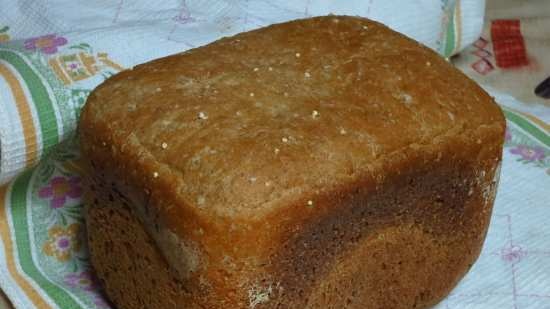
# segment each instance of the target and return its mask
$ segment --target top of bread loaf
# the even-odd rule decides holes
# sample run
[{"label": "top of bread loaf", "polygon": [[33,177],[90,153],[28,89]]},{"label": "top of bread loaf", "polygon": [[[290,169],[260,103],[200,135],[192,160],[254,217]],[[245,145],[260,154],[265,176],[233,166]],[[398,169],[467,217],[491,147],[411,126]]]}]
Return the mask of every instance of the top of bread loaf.
[{"label": "top of bread loaf", "polygon": [[376,173],[372,168],[376,161],[412,147],[420,148],[449,133],[464,134],[503,121],[499,109],[485,92],[432,51],[378,23],[356,17],[327,16],[282,23],[220,40],[206,46],[144,64],[123,72],[108,80],[92,93],[83,112],[81,127],[96,139],[98,147],[110,147],[113,153],[123,153],[137,162],[146,187],[162,186],[184,201],[175,207],[187,207],[220,217],[251,217],[265,214],[289,202],[315,207],[315,196],[337,185],[354,182],[363,175]]}]

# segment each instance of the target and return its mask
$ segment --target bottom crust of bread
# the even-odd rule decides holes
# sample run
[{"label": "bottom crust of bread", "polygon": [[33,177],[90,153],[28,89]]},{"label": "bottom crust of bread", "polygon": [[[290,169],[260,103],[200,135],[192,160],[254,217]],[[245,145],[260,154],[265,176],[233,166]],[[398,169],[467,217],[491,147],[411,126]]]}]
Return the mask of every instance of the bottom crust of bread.
[{"label": "bottom crust of bread", "polygon": [[[368,236],[363,237],[332,261],[329,268],[320,279],[313,282],[303,282],[305,296],[288,291],[287,296],[268,303],[253,295],[248,304],[236,303],[229,307],[236,309],[284,308],[293,309],[323,309],[428,308],[443,299],[463,276],[478,256],[484,236],[486,225],[481,223],[479,231],[470,231],[477,237],[465,239],[461,236],[454,239],[425,231],[419,225],[411,224],[382,226],[370,232]],[[110,299],[120,309],[155,308],[159,309],[178,308],[227,308],[228,304],[222,305],[208,295],[196,295],[197,291],[191,292],[185,284],[179,281],[161,253],[156,244],[130,206],[119,201],[94,197],[90,203],[92,207],[87,207],[87,226],[92,262]],[[482,215],[482,221],[488,220],[489,211]]]},{"label": "bottom crust of bread", "polygon": [[[387,308],[397,309],[404,308],[427,308],[439,302],[450,290],[466,270],[447,257],[453,254],[453,247],[444,248],[437,240],[419,230],[408,227],[396,227],[380,231],[364,241],[342,259],[320,285],[314,289],[305,308],[329,309],[344,308],[352,309]],[[141,224],[128,208],[109,205],[105,207],[92,207],[88,213],[89,246],[92,252],[92,262],[109,297],[118,309],[158,308],[156,309],[183,308],[189,309],[206,308],[195,303],[192,296],[172,274],[171,270],[154,243]],[[354,290],[352,294],[346,292]]]}]

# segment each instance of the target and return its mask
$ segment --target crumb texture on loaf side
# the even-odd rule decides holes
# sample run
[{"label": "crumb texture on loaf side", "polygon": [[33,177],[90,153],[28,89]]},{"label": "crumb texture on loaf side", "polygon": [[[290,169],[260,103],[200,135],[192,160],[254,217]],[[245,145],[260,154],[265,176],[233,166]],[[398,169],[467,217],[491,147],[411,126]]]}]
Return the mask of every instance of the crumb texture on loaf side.
[{"label": "crumb texture on loaf side", "polygon": [[80,132],[83,161],[89,173],[88,223],[92,260],[109,295],[120,308],[233,308],[237,309],[426,308],[445,296],[477,258],[484,238],[492,208],[504,133],[504,119],[498,107],[484,91],[433,52],[378,23],[357,17],[327,16],[283,23],[226,38],[200,48],[144,64],[110,78],[90,95],[81,117]]}]

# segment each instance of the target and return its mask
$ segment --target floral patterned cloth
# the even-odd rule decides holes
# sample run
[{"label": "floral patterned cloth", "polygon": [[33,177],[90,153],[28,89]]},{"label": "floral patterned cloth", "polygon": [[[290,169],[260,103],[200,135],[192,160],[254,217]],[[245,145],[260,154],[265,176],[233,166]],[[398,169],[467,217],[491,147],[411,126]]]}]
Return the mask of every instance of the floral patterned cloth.
[{"label": "floral patterned cloth", "polygon": [[25,40],[24,45],[26,49],[31,50],[39,50],[45,54],[54,54],[58,51],[58,47],[67,44],[67,39],[63,37],[57,36],[53,34],[49,34],[51,35],[46,35]]},{"label": "floral patterned cloth", "polygon": [[[0,133],[0,159],[9,163],[0,166],[0,179],[8,182],[0,188],[0,286],[16,308],[110,308],[109,302],[103,296],[89,264],[81,199],[82,190],[79,176],[77,142],[74,136],[79,111],[91,90],[106,78],[138,63],[203,44],[221,36],[283,20],[328,13],[359,14],[383,21],[448,56],[460,50],[462,46],[475,41],[480,32],[483,0],[350,1],[343,4],[339,1],[185,1],[177,6],[162,1],[153,13],[146,2],[119,2],[104,8],[95,8],[93,19],[82,19],[83,8],[92,9],[93,5],[78,3],[68,7],[51,3],[46,7],[38,3],[24,15],[6,0],[0,1],[0,131],[14,134]],[[438,308],[546,308],[550,299],[550,208],[550,141],[547,111],[535,106],[528,106],[506,95],[488,89],[502,106],[508,122],[501,181],[489,234],[481,257],[464,280]]]}]

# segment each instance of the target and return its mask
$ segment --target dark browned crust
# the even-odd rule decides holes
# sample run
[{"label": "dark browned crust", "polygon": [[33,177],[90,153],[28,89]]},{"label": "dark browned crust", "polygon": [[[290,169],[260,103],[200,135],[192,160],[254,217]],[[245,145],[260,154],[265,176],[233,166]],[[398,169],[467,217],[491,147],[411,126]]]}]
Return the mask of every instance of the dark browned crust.
[{"label": "dark browned crust", "polygon": [[[143,228],[141,224],[128,206],[111,201],[87,201],[90,206],[87,215],[88,242],[91,252],[91,260],[103,287],[107,292],[109,298],[117,308],[182,308],[181,303],[185,304],[186,309],[205,308],[194,304],[192,298],[185,285],[183,285],[172,275],[172,271],[158,250],[153,240]],[[177,301],[181,306],[176,306]]]},{"label": "dark browned crust", "polygon": [[[458,282],[478,257],[486,232],[492,208],[492,199],[487,203],[482,187],[478,186],[480,165],[467,159],[438,164],[403,168],[398,175],[390,176],[377,190],[364,181],[340,190],[324,197],[320,202],[342,206],[336,211],[331,211],[302,225],[300,232],[292,235],[282,246],[273,260],[274,268],[279,274],[275,276],[287,284],[281,301],[283,308],[426,308],[439,302]],[[490,190],[496,189],[496,183],[491,185]],[[491,180],[494,175],[490,173],[487,177]],[[492,165],[489,159],[485,164]]]}]

